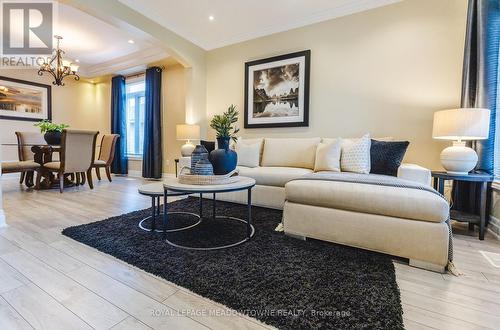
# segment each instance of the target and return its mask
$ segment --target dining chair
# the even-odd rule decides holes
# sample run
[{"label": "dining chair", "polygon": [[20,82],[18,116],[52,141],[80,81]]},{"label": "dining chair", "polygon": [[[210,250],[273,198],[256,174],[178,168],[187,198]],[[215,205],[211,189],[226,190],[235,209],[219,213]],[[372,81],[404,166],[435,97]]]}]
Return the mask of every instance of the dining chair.
[{"label": "dining chair", "polygon": [[111,173],[111,165],[114,159],[116,143],[120,135],[118,134],[105,134],[102,138],[100,146],[100,150],[98,159],[94,161],[93,166],[95,170],[98,180],[101,180],[100,172],[100,168],[105,168],[106,175],[109,181],[112,182]]},{"label": "dining chair", "polygon": [[58,173],[60,191],[62,194],[64,187],[64,178],[65,174],[79,173],[83,174],[86,173],[88,185],[93,190],[93,186],[91,170],[95,157],[95,153],[96,139],[99,132],[95,131],[70,129],[65,129],[62,133],[61,143],[60,160],[43,164],[43,170],[45,170]]},{"label": "dining chair", "polygon": [[18,146],[18,157],[19,161],[7,162],[3,162],[1,166],[2,168],[2,173],[20,173],[20,183],[21,185],[24,181],[27,187],[33,187],[34,176],[34,172],[36,172],[38,178],[40,175],[40,164],[35,161],[33,152],[31,150],[32,146],[37,145],[42,145],[46,144],[42,134],[35,132],[15,132]]}]

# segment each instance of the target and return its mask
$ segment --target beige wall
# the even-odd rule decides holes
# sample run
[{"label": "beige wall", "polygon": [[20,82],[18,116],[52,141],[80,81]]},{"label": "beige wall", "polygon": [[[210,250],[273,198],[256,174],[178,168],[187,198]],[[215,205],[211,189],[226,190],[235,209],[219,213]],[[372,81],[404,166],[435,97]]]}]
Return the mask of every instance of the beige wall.
[{"label": "beige wall", "polygon": [[241,112],[239,125],[243,128],[244,90],[244,65],[246,61],[307,49],[311,50],[310,126],[306,128],[242,129],[242,136],[271,136],[286,137],[291,136],[354,137],[369,132],[374,136],[390,136],[411,141],[405,161],[417,163],[431,168],[439,168],[439,154],[444,145],[431,139],[433,111],[459,106],[467,0],[407,0],[402,2],[373,10],[265,37],[210,51],[207,56],[207,110],[209,119],[215,113],[224,111],[233,102]]},{"label": "beige wall", "polygon": [[163,107],[162,111],[163,129],[163,172],[168,173],[175,173],[175,164],[174,159],[180,157],[180,149],[184,141],[180,141],[176,140],[176,125],[185,123],[186,113],[185,114],[186,105],[185,101],[186,89],[186,69],[179,64],[175,64],[166,66],[163,72],[162,79],[162,87]]},{"label": "beige wall", "polygon": [[[86,129],[95,129],[103,133],[109,132],[110,124],[109,108],[110,96],[109,82],[106,82],[94,84],[82,81],[78,82],[70,80],[65,80],[66,86],[53,86],[52,81],[49,77],[42,77],[38,76],[36,71],[32,70],[24,70],[0,69],[0,76],[8,77],[30,81],[52,85],[52,118],[53,122],[69,124],[71,128]],[[8,120],[0,119],[0,140],[2,144],[7,143],[17,143],[14,131],[38,131],[38,128],[33,127],[34,122]],[[18,156],[16,147],[12,146],[2,146],[2,160],[16,160]]]}]

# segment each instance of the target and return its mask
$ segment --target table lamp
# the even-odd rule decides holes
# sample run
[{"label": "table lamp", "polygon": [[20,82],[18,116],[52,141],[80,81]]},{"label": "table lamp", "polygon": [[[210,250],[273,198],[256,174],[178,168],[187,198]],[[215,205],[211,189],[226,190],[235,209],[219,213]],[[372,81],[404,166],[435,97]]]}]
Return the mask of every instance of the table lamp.
[{"label": "table lamp", "polygon": [[195,147],[191,142],[191,140],[198,140],[200,137],[200,129],[199,125],[180,124],[176,126],[176,136],[177,140],[186,140],[186,142],[181,148],[181,153],[183,157],[187,157],[191,155]]},{"label": "table lamp", "polygon": [[441,153],[440,158],[442,165],[446,170],[448,174],[455,175],[467,175],[470,171],[474,169],[478,161],[477,153],[471,148],[466,146],[465,141],[487,139],[489,135],[490,114],[490,110],[479,108],[463,108],[459,109],[455,109],[438,111],[434,113],[433,128],[433,139],[449,140],[453,140],[453,146],[444,149]]}]

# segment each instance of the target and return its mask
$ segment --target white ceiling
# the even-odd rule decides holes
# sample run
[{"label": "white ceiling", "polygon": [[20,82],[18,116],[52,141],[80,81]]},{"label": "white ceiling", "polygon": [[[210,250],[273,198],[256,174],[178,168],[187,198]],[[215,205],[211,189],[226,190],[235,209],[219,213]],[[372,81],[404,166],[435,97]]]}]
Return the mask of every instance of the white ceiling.
[{"label": "white ceiling", "polygon": [[[119,1],[201,47],[208,50],[243,41],[370,9],[400,1],[401,0],[181,0],[119,0]],[[80,61],[80,76],[90,78],[115,73],[128,72],[145,68],[146,64],[168,58],[167,52],[156,45],[153,40],[141,39],[126,31],[75,8],[58,2],[54,34],[62,36],[61,47],[66,53],[65,58]],[[214,16],[214,21],[209,20],[209,16]],[[134,40],[134,44],[128,43],[130,39]]]},{"label": "white ceiling", "polygon": [[[201,47],[208,50],[263,36],[315,23],[397,2],[402,0],[181,0],[119,0],[119,1]],[[214,20],[210,21],[208,16],[213,16]]]},{"label": "white ceiling", "polygon": [[[149,63],[166,58],[168,54],[163,50],[146,41],[135,38],[122,30],[73,7],[59,3],[57,7],[57,17],[55,21],[54,34],[62,36],[61,47],[66,53],[65,57],[74,61],[78,59],[80,63],[80,74],[84,77],[93,77],[112,73],[138,66],[144,66]],[[134,44],[129,43],[128,40],[134,40]]]}]

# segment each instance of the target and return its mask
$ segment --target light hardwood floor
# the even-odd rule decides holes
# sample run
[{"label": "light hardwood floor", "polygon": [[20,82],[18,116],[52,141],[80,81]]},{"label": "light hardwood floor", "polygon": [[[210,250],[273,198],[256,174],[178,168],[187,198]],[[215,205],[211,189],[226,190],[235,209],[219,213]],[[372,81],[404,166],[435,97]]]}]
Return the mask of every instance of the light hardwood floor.
[{"label": "light hardwood floor", "polygon": [[[254,319],[237,315],[214,316],[226,311],[225,307],[205,299],[179,287],[61,235],[59,231],[68,226],[95,221],[150,206],[150,199],[137,193],[137,187],[144,182],[139,179],[115,177],[112,184],[104,180],[96,183],[94,191],[87,187],[69,188],[61,195],[57,190],[45,191],[28,190],[19,185],[17,176],[5,175],[2,179],[4,206],[9,227],[0,229],[0,329],[79,329],[149,329],[195,329],[200,328],[223,329],[259,329],[270,328]],[[415,269],[400,261],[395,261],[397,281],[401,291],[405,325],[409,329],[443,329],[500,328],[500,243],[488,234],[485,241],[480,241],[462,225],[455,225],[455,264],[465,275],[458,277]]]}]

